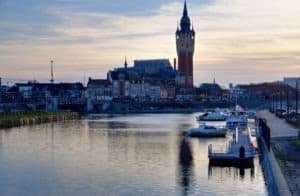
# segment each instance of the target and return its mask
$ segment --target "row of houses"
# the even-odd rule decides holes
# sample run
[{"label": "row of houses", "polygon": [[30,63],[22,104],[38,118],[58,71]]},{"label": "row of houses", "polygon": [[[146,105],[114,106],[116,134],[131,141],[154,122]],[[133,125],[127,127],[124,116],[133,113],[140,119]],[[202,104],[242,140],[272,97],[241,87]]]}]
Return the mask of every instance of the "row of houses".
[{"label": "row of houses", "polygon": [[250,84],[246,84],[242,85],[242,84],[234,86],[230,85],[229,89],[229,93],[231,97],[244,98],[260,98],[260,97],[264,98],[268,98],[277,93],[287,93],[291,94],[292,97],[295,92],[296,92],[296,88],[283,82],[274,82],[270,83]]},{"label": "row of houses", "polygon": [[[126,61],[124,67],[114,69],[108,72],[106,79],[97,79],[89,78],[87,85],[85,86],[81,83],[39,83],[34,81],[26,83],[18,83],[11,87],[0,85],[0,111],[1,109],[1,103],[17,103],[20,105],[26,105],[27,109],[33,109],[58,110],[62,109],[73,110],[92,110],[97,106],[112,102],[124,102],[128,101],[139,102],[161,102],[191,101],[189,100],[204,102],[224,102],[247,99],[252,103],[256,100],[265,101],[269,99],[274,93],[283,92],[288,92],[291,99],[295,94],[295,88],[283,82],[266,83],[229,86],[229,90],[222,87],[215,82],[211,83],[203,83],[198,88],[194,88],[193,97],[187,100],[184,95],[178,94],[177,75],[177,71],[172,67],[167,59],[153,60],[135,61],[134,67],[128,67]],[[153,64],[157,64],[153,69]]]},{"label": "row of houses", "polygon": [[165,101],[176,98],[176,83],[177,71],[171,65],[168,59],[158,59],[156,60],[145,60],[135,61],[133,67],[128,67],[126,60],[123,67],[116,68],[108,72],[106,79],[97,79],[89,78],[86,88],[82,83],[40,83],[33,81],[26,83],[16,83],[15,85],[4,91],[1,90],[1,103],[19,103],[25,105],[31,109],[41,109],[52,110],[82,108],[94,108],[89,106],[91,105],[101,104],[108,101],[118,100],[120,101],[128,99],[141,102],[146,101],[155,102],[160,101]]},{"label": "row of houses", "polygon": [[156,60],[145,60],[135,61],[133,67],[128,67],[126,61],[123,67],[112,70],[107,73],[107,79],[95,79],[89,78],[87,86],[87,97],[93,101],[99,101],[116,99],[123,98],[130,98],[139,101],[159,101],[171,99],[174,99],[176,95],[176,83],[177,71],[173,69],[168,59],[160,59]]}]

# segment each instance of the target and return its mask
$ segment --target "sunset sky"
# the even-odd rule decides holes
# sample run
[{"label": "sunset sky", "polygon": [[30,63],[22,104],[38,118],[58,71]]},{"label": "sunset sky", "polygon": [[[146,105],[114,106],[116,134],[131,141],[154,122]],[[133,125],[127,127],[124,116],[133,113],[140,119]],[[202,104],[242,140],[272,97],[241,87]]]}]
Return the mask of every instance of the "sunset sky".
[{"label": "sunset sky", "polygon": [[[0,77],[5,78],[48,80],[50,76],[50,60],[54,59],[55,77],[58,81],[83,81],[85,77],[104,78],[109,69],[122,65],[126,55],[129,65],[133,64],[133,59],[169,58],[171,62],[176,55],[175,34],[177,23],[182,15],[183,1],[173,0],[157,0],[153,1],[143,0],[40,0],[0,0]],[[195,85],[205,82],[212,82],[215,77],[217,82],[227,86],[229,82],[238,83],[243,83],[279,80],[288,76],[300,76],[300,0],[187,0],[188,8],[196,33],[196,41],[194,63],[194,69]]]}]

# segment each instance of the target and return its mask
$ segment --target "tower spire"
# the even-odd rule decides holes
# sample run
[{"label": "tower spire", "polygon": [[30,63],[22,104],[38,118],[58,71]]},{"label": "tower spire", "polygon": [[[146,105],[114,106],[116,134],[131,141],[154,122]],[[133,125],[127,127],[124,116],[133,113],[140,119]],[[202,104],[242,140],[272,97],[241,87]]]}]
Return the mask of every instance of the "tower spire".
[{"label": "tower spire", "polygon": [[187,7],[186,0],[185,0],[184,5],[183,16],[188,16],[188,12]]},{"label": "tower spire", "polygon": [[195,34],[193,25],[191,24],[191,20],[188,15],[187,2],[188,1],[184,0],[183,14],[180,21],[180,28],[177,27],[177,30],[175,34],[176,38],[177,53],[178,59],[178,64],[177,62],[178,67],[178,71],[180,79],[178,83],[180,87],[180,93],[187,94],[193,93],[192,88],[193,90],[193,58],[194,54],[195,38]]},{"label": "tower spire", "polygon": [[189,31],[190,29],[191,23],[190,19],[188,15],[187,5],[186,0],[184,2],[184,4],[183,15],[180,22],[180,26],[183,31]]}]

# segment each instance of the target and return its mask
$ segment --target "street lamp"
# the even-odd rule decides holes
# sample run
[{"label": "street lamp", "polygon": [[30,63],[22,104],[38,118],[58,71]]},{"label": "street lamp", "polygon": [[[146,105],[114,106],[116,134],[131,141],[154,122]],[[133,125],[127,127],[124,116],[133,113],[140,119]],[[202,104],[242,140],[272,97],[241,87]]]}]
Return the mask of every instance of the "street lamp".
[{"label": "street lamp", "polygon": [[288,115],[289,113],[289,92],[287,88],[286,95],[286,109]]},{"label": "street lamp", "polygon": [[296,83],[296,89],[295,93],[296,97],[295,95],[296,99],[296,117],[298,114],[298,97],[299,91],[298,93],[299,82],[299,78],[297,78]]},{"label": "street lamp", "polygon": [[280,105],[279,101],[280,102],[279,94],[280,93],[276,92],[276,113],[279,107],[279,103]]},{"label": "street lamp", "polygon": [[273,106],[273,110],[275,113],[276,105],[276,93],[274,91],[273,95],[273,99],[274,105],[273,103],[274,108]]},{"label": "street lamp", "polygon": [[282,112],[283,108],[283,92],[281,91],[279,92],[280,98],[280,112]]}]

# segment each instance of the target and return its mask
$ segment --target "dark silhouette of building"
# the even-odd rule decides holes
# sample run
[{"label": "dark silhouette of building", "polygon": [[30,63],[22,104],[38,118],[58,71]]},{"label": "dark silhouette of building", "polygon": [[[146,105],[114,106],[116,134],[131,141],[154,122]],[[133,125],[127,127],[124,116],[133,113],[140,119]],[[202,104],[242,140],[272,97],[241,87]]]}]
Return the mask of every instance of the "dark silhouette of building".
[{"label": "dark silhouette of building", "polygon": [[221,87],[216,83],[202,83],[199,88],[196,89],[196,95],[200,97],[205,100],[210,101],[222,101],[224,93],[224,89]]},{"label": "dark silhouette of building", "polygon": [[187,5],[185,0],[183,15],[180,22],[180,27],[177,27],[176,36],[177,53],[178,57],[178,65],[179,75],[178,84],[182,87],[184,87],[185,92],[192,89],[193,87],[193,57],[194,53],[195,37],[195,32],[193,28],[193,25],[191,25],[191,21],[188,15]]}]

